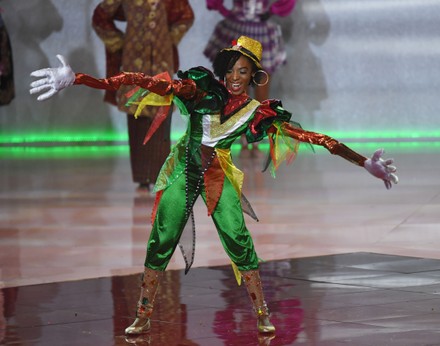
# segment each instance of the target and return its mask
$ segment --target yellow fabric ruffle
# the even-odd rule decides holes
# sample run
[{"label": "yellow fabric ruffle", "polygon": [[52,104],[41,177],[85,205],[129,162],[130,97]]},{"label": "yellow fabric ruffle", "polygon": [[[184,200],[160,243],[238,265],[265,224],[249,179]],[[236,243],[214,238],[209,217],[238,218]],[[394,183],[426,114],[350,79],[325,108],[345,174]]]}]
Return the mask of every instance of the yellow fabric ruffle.
[{"label": "yellow fabric ruffle", "polygon": [[277,130],[274,137],[273,150],[271,150],[273,168],[271,170],[271,175],[275,178],[275,172],[285,160],[288,165],[293,161],[299,148],[299,141],[296,140],[284,134],[281,127],[278,123],[274,122],[273,125]]},{"label": "yellow fabric ruffle", "polygon": [[172,103],[174,95],[172,94],[167,95],[163,96],[150,92],[139,102],[135,102],[132,104],[138,104],[138,106],[134,116],[136,118],[140,115],[143,109],[147,106],[168,106]]},{"label": "yellow fabric ruffle", "polygon": [[215,150],[220,163],[222,169],[226,176],[232,184],[237,192],[239,196],[241,196],[242,186],[243,186],[244,176],[243,172],[238,169],[232,162],[229,149],[224,149],[216,148]]},{"label": "yellow fabric ruffle", "polygon": [[232,268],[237,282],[238,286],[240,286],[242,282],[242,277],[240,272],[237,266],[234,262],[231,261]]}]

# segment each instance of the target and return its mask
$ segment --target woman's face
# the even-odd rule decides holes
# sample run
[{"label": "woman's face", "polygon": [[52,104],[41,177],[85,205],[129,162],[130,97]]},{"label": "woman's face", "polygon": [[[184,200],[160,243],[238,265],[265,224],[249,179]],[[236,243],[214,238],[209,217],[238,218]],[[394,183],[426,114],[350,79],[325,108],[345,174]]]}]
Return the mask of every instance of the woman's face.
[{"label": "woman's face", "polygon": [[226,86],[230,92],[234,95],[240,95],[246,93],[252,77],[253,66],[249,59],[245,56],[241,56],[236,62],[232,68],[226,71],[225,77],[226,81]]}]

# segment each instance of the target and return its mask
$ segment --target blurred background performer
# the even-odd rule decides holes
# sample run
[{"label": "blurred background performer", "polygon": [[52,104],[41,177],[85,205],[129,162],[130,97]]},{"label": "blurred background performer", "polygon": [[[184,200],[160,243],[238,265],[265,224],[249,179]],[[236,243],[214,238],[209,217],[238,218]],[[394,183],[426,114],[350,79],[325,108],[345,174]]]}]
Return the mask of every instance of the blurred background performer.
[{"label": "blurred background performer", "polygon": [[[92,22],[93,28],[105,44],[106,54],[106,70],[107,76],[113,76],[121,71],[142,72],[148,75],[155,75],[166,71],[171,75],[178,71],[179,61],[177,45],[192,25],[194,20],[194,14],[188,0],[140,0],[136,1],[122,0],[104,0],[95,9]],[[133,181],[139,184],[139,190],[151,190],[161,167],[170,151],[170,142],[171,116],[162,124],[147,144],[143,146],[143,141],[155,115],[159,112],[157,107],[145,107],[138,118],[134,117],[137,105],[125,106],[128,99],[126,95],[133,87],[128,86],[120,88],[117,92],[107,91],[104,100],[115,105],[127,115],[131,170]],[[126,28],[124,33],[116,25],[115,21],[126,21]]]},{"label": "blurred background performer", "polygon": [[15,90],[13,70],[13,66],[12,51],[8,32],[7,30],[1,14],[2,10],[0,8],[0,106],[9,104],[13,100],[15,96]]}]

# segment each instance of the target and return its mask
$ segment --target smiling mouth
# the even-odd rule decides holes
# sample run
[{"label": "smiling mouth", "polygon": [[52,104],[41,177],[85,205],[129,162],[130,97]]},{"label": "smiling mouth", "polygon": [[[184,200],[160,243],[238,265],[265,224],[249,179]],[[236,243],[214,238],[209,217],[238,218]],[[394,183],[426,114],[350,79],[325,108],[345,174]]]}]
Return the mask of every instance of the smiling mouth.
[{"label": "smiling mouth", "polygon": [[241,84],[237,83],[231,83],[231,89],[234,90],[239,90],[241,88]]}]

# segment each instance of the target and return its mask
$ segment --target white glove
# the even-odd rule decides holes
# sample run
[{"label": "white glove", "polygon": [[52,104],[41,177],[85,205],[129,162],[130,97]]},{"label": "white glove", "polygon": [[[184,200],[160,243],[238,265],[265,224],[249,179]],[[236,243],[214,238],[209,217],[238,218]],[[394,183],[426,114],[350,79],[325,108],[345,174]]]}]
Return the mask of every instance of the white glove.
[{"label": "white glove", "polygon": [[48,91],[44,93],[37,97],[37,100],[42,101],[47,99],[51,97],[58,92],[67,87],[72,85],[75,80],[75,74],[65,59],[62,55],[57,55],[58,60],[61,62],[62,66],[54,68],[46,68],[31,72],[31,77],[41,77],[41,78],[31,83],[30,94],[35,94],[43,91],[49,89]]},{"label": "white glove", "polygon": [[396,167],[391,165],[395,161],[392,159],[383,160],[381,157],[385,151],[383,149],[379,149],[375,151],[372,157],[364,162],[364,167],[369,173],[378,178],[383,180],[387,189],[389,189],[392,187],[392,183],[397,184],[398,182],[398,177],[393,173],[397,171]]}]

